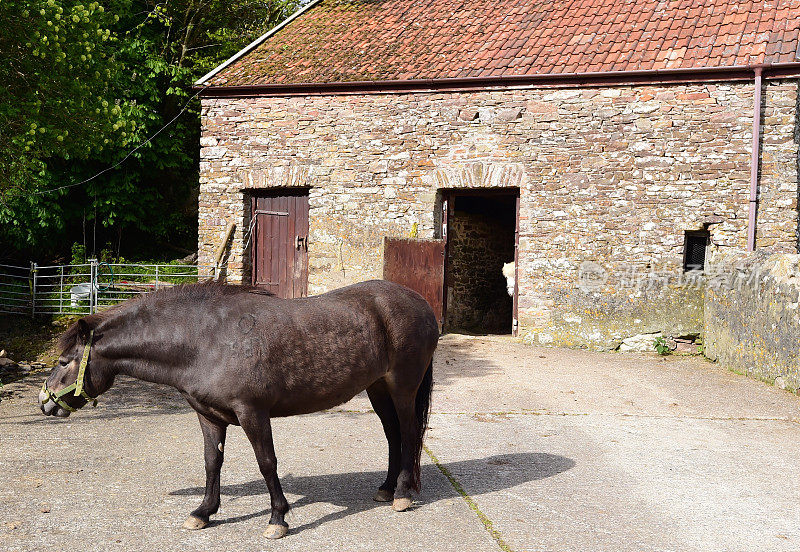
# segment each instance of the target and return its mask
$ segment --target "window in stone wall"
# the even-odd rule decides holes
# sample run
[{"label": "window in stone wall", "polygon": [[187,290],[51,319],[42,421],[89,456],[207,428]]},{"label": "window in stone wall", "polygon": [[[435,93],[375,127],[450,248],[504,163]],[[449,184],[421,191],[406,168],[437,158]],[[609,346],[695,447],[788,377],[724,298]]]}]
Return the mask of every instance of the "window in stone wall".
[{"label": "window in stone wall", "polygon": [[705,230],[701,231],[687,231],[685,235],[684,262],[684,271],[702,271],[705,267],[706,252],[710,239],[709,232]]}]

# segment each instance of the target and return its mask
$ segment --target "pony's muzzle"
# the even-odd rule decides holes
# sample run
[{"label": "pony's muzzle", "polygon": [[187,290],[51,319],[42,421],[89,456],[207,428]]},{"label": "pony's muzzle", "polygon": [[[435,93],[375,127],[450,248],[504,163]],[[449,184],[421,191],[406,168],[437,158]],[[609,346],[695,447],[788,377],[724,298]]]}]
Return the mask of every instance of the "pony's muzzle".
[{"label": "pony's muzzle", "polygon": [[52,415],[54,409],[56,405],[51,401],[42,402],[40,399],[39,404],[40,408],[43,414],[48,415]]},{"label": "pony's muzzle", "polygon": [[40,392],[38,400],[40,408],[43,414],[49,416],[53,416],[65,418],[69,416],[70,412],[59,406],[53,401],[49,397],[46,393]]}]

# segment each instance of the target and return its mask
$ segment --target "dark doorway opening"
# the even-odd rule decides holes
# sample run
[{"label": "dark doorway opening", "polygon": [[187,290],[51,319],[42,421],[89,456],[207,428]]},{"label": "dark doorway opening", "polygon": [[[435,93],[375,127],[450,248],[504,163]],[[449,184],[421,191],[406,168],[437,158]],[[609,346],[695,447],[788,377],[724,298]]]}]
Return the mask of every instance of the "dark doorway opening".
[{"label": "dark doorway opening", "polygon": [[444,327],[445,331],[485,334],[512,334],[514,315],[514,278],[509,282],[503,272],[504,264],[515,262],[518,195],[517,190],[493,192],[451,192],[446,196],[447,208],[446,232],[447,242],[447,254],[445,272],[446,308]]}]

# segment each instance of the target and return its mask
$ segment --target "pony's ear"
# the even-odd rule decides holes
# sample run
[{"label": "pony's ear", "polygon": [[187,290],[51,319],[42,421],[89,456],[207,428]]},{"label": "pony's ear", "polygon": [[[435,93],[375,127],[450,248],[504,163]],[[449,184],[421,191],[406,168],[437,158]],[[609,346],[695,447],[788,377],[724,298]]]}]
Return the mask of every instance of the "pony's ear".
[{"label": "pony's ear", "polygon": [[86,344],[89,340],[91,329],[87,323],[84,319],[79,319],[77,323],[78,325],[78,330],[77,334],[79,339],[82,344]]}]

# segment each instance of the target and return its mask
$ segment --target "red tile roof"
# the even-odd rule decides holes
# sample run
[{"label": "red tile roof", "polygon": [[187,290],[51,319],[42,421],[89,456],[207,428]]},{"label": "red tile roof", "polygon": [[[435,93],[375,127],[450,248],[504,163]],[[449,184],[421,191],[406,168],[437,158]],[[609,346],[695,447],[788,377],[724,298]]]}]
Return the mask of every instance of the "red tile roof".
[{"label": "red tile roof", "polygon": [[797,61],[800,30],[800,0],[515,0],[321,0],[272,36],[208,80],[212,85],[230,86],[462,78],[734,66]]}]

